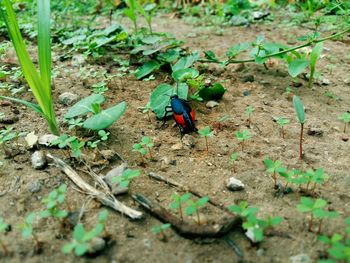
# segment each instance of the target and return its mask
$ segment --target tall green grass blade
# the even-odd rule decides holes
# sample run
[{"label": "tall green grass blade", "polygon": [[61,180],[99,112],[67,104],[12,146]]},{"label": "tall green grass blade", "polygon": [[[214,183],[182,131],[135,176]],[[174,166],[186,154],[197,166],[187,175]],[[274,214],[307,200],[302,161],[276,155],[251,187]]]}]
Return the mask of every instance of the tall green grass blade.
[{"label": "tall green grass blade", "polygon": [[20,103],[32,109],[36,112],[43,116],[44,117],[45,117],[43,112],[40,107],[36,104],[23,100],[15,98],[4,96],[0,96],[1,99],[4,99],[12,101],[18,103]]}]

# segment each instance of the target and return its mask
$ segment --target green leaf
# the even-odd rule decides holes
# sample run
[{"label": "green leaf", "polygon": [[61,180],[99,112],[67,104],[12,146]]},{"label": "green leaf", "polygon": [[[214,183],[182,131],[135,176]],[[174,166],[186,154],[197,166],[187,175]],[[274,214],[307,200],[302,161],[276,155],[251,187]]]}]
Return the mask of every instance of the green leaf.
[{"label": "green leaf", "polygon": [[298,96],[294,95],[293,98],[293,103],[296,113],[298,120],[302,125],[305,121],[305,112],[304,107],[302,103],[302,102]]},{"label": "green leaf", "polygon": [[310,63],[313,68],[316,64],[316,63],[320,56],[323,48],[323,44],[321,41],[319,44],[318,42],[312,50],[310,54]]},{"label": "green leaf", "polygon": [[187,68],[183,69],[180,69],[172,73],[172,77],[178,82],[183,82],[187,80],[188,79],[193,79],[199,76],[199,72],[194,68]]},{"label": "green leaf", "polygon": [[138,79],[140,79],[148,75],[154,71],[159,69],[161,65],[156,60],[152,60],[147,62],[140,67],[139,67],[135,73],[135,77]]},{"label": "green leaf", "polygon": [[85,230],[83,225],[81,224],[79,224],[74,227],[73,238],[78,241],[82,241],[84,237],[85,233]]},{"label": "green leaf", "polygon": [[187,193],[185,194],[180,197],[180,201],[181,203],[185,202],[190,199],[191,195],[192,197],[191,193]]},{"label": "green leaf", "polygon": [[30,226],[31,227],[27,227],[22,230],[22,236],[25,238],[27,238],[31,236],[32,234],[32,227]]},{"label": "green leaf", "polygon": [[69,253],[75,248],[76,244],[74,243],[70,243],[66,244],[63,246],[62,251],[64,254],[68,254]]},{"label": "green leaf", "polygon": [[327,203],[326,200],[322,199],[316,199],[316,200],[313,206],[315,207],[313,208],[320,208],[324,207]]},{"label": "green leaf", "polygon": [[296,59],[294,60],[288,64],[288,70],[289,74],[293,77],[295,77],[304,71],[310,63],[308,60],[304,59]]},{"label": "green leaf", "polygon": [[20,103],[30,108],[44,117],[44,114],[42,110],[39,105],[23,100],[15,98],[13,98],[5,96],[0,96],[1,99],[4,99],[19,103]]},{"label": "green leaf", "polygon": [[173,87],[168,84],[160,84],[154,90],[151,95],[150,100],[150,106],[158,118],[163,118],[165,114],[165,110],[166,106],[170,105],[170,97],[173,93]]},{"label": "green leaf", "polygon": [[199,96],[205,100],[220,100],[223,96],[226,91],[226,90],[221,83],[215,83],[214,85],[210,87],[206,87],[199,90]]},{"label": "green leaf", "polygon": [[187,208],[186,206],[185,213],[187,216],[190,216],[196,212],[196,210],[195,206],[188,206]]},{"label": "green leaf", "polygon": [[88,244],[84,243],[83,244],[79,244],[75,247],[75,251],[74,249],[76,255],[79,256],[81,256],[85,254],[88,250]]},{"label": "green leaf", "polygon": [[192,54],[182,58],[178,60],[176,64],[172,66],[172,71],[174,72],[178,70],[188,68],[192,66],[199,58],[199,53],[197,52],[193,52]]},{"label": "green leaf", "polygon": [[122,102],[117,105],[104,110],[97,114],[89,118],[84,122],[83,127],[87,129],[96,130],[100,130],[108,128],[110,126],[121,117],[124,113],[126,108],[126,102]]},{"label": "green leaf", "polygon": [[67,211],[63,210],[59,210],[55,215],[55,217],[60,218],[64,218],[68,215]]},{"label": "green leaf", "polygon": [[99,104],[103,103],[105,99],[103,95],[99,94],[93,94],[81,100],[72,106],[69,110],[63,117],[67,119],[76,117],[80,115],[84,115],[88,113],[89,112],[93,112],[92,104]]},{"label": "green leaf", "polygon": [[43,211],[41,211],[40,214],[41,219],[42,218],[46,218],[51,216],[51,213],[47,210]]},{"label": "green leaf", "polygon": [[196,202],[199,207],[200,205],[200,207],[205,205],[209,200],[209,197],[205,196],[206,197],[203,197],[197,200],[199,201]]}]

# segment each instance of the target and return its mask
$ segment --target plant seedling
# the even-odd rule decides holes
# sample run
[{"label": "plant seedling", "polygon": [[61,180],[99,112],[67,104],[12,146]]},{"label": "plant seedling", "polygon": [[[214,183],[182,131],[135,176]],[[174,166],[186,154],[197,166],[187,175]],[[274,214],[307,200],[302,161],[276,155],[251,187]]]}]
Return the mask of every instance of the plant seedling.
[{"label": "plant seedling", "polygon": [[167,239],[167,238],[165,234],[165,230],[171,227],[171,224],[167,223],[165,224],[163,224],[159,226],[152,227],[151,230],[154,234],[159,235],[157,236],[161,239],[159,240],[166,241]]},{"label": "plant seedling", "polygon": [[174,210],[178,209],[180,214],[181,219],[183,222],[183,210],[182,205],[183,203],[188,201],[191,196],[191,193],[187,193],[181,196],[176,193],[175,192],[172,196],[173,201],[174,200],[171,204],[170,202],[170,208]]},{"label": "plant seedling", "polygon": [[248,125],[250,128],[251,122],[251,116],[254,111],[254,107],[250,105],[246,108],[245,112],[248,117]]},{"label": "plant seedling", "polygon": [[242,149],[243,152],[244,148],[244,145],[245,141],[249,140],[252,136],[250,134],[249,130],[245,129],[245,130],[242,131],[244,132],[236,131],[235,134],[236,138],[240,141]]},{"label": "plant seedling", "polygon": [[146,136],[144,136],[143,138],[142,136],[141,142],[140,144],[147,149],[151,159],[153,158],[151,153],[151,149],[154,145],[152,139],[150,137]]},{"label": "plant seedling", "polygon": [[208,154],[209,149],[208,148],[208,137],[212,137],[214,136],[214,132],[212,131],[211,130],[209,126],[207,126],[197,132],[201,135],[200,136],[205,138],[206,146],[206,151]]},{"label": "plant seedling", "polygon": [[85,142],[83,141],[79,141],[78,139],[74,139],[76,140],[71,141],[69,145],[69,146],[71,149],[71,156],[78,159],[81,157],[81,147],[82,149],[85,145]]},{"label": "plant seedling", "polygon": [[141,172],[138,170],[126,169],[122,174],[121,176],[117,176],[112,178],[112,182],[113,184],[116,183],[120,185],[120,187],[125,188],[127,188],[133,179],[139,176],[140,176]]},{"label": "plant seedling", "polygon": [[348,239],[342,235],[337,233],[334,233],[330,238],[324,235],[318,237],[318,240],[325,244],[326,244],[330,246],[327,250],[328,254],[332,259],[328,259],[324,261],[319,261],[320,263],[322,262],[326,263],[326,262],[330,263],[343,262],[349,262],[350,258],[350,240]]},{"label": "plant seedling", "polygon": [[234,164],[238,158],[238,153],[236,152],[232,153],[230,156],[230,160],[233,164],[233,171],[236,172],[236,165]]},{"label": "plant seedling", "polygon": [[47,197],[43,199],[42,203],[47,205],[46,206],[46,210],[42,211],[39,215],[43,218],[53,217],[54,218],[60,218],[60,219],[65,217],[69,214],[64,210],[60,210],[58,206],[64,202],[67,188],[67,184],[62,184],[61,186],[49,193]]},{"label": "plant seedling", "polygon": [[106,223],[108,216],[108,212],[107,210],[103,210],[99,213],[98,222],[98,223],[95,228],[97,229],[98,228],[102,229],[105,233],[105,237],[107,234],[106,227]]},{"label": "plant seedling", "polygon": [[14,132],[10,132],[13,130],[13,127],[9,128],[7,128],[0,131],[0,144],[1,144],[3,149],[5,149],[5,145],[7,141],[8,142],[14,139],[19,136]]},{"label": "plant seedling", "polygon": [[102,141],[104,141],[108,140],[108,138],[110,134],[111,133],[104,131],[106,130],[99,130],[98,133],[99,136]]},{"label": "plant seedling", "polygon": [[300,137],[300,142],[299,146],[300,152],[300,159],[302,159],[303,155],[303,134],[305,119],[305,110],[302,102],[299,97],[298,97],[294,95],[293,98],[293,103],[297,118],[301,126]]},{"label": "plant seedling", "polygon": [[314,222],[315,217],[316,218],[320,219],[317,233],[321,232],[322,223],[323,219],[328,218],[333,218],[338,216],[338,212],[324,210],[323,207],[326,206],[327,202],[323,199],[316,199],[315,201],[310,198],[306,197],[301,197],[300,204],[297,205],[297,209],[299,212],[306,213],[310,213],[310,216],[308,228],[309,231],[312,231]]},{"label": "plant seedling", "polygon": [[[7,225],[2,217],[0,217],[0,233],[6,232],[6,231],[8,228],[9,227],[8,224]],[[8,256],[9,255],[9,251],[8,251],[7,247],[4,242],[0,239],[0,244],[3,250],[4,254],[4,256]]]},{"label": "plant seedling", "polygon": [[316,64],[321,54],[323,47],[323,43],[321,42],[315,45],[310,54],[310,75],[309,79],[308,88],[311,88],[313,83],[314,75],[316,67]]},{"label": "plant seedling", "polygon": [[276,121],[276,122],[278,125],[280,129],[280,134],[284,140],[285,134],[284,126],[288,124],[290,121],[291,120],[281,117],[279,117]]},{"label": "plant seedling", "polygon": [[196,213],[197,219],[197,224],[200,225],[201,225],[201,223],[199,213],[199,209],[205,205],[209,200],[209,198],[207,197],[203,197],[195,201],[191,200],[188,200],[187,205],[188,205],[185,210],[185,214],[188,216],[190,216]]},{"label": "plant seedling", "polygon": [[77,119],[72,118],[72,119],[65,120],[67,121],[69,126],[68,127],[69,130],[75,129],[77,127],[82,127],[83,125],[83,119],[81,118],[75,118]]},{"label": "plant seedling", "polygon": [[41,245],[41,243],[38,238],[36,234],[33,231],[33,225],[32,225],[36,217],[36,215],[33,211],[33,213],[31,213],[26,217],[24,222],[23,223],[19,225],[19,227],[22,231],[22,236],[25,238],[31,237],[33,239],[35,247],[35,252],[38,253],[39,253]]},{"label": "plant seedling", "polygon": [[263,161],[267,169],[267,172],[271,174],[274,181],[274,186],[275,190],[278,186],[277,185],[277,178],[276,173],[278,173],[287,169],[283,167],[282,168],[282,163],[280,160],[276,160],[274,163],[270,158],[269,160],[268,158]]},{"label": "plant seedling", "polygon": [[350,122],[350,114],[348,112],[344,112],[339,118],[338,116],[338,120],[340,120],[344,122],[344,128],[343,132],[345,133],[346,132],[346,128],[347,126]]}]

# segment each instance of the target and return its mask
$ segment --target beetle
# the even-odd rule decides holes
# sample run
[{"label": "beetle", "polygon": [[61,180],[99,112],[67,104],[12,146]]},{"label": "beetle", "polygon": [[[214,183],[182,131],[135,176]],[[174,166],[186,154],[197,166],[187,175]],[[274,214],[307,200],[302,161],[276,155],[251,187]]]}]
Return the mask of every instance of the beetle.
[{"label": "beetle", "polygon": [[178,95],[174,95],[170,96],[170,106],[166,106],[165,110],[165,114],[164,117],[166,117],[167,113],[173,112],[173,117],[176,123],[180,130],[181,134],[194,132],[198,130],[195,126],[195,113],[193,109],[191,109],[191,108],[187,101],[179,98]]}]

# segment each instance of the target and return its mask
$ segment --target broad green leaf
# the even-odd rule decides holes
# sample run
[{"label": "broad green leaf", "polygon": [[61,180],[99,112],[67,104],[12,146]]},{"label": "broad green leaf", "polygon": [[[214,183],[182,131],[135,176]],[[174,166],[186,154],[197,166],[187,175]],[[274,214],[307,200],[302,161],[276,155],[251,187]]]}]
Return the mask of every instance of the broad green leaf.
[{"label": "broad green leaf", "polygon": [[205,100],[220,100],[223,96],[226,91],[226,90],[221,83],[215,83],[214,85],[210,87],[206,87],[200,90],[199,93],[198,93],[201,98]]},{"label": "broad green leaf", "polygon": [[87,129],[96,130],[100,130],[108,128],[110,126],[121,117],[124,113],[126,108],[126,102],[122,102],[117,105],[104,110],[97,114],[89,118],[84,122],[83,127]]},{"label": "broad green leaf", "polygon": [[154,60],[152,60],[147,62],[140,67],[139,67],[135,73],[135,77],[138,79],[140,79],[148,75],[154,71],[160,68],[161,64]]},{"label": "broad green leaf", "polygon": [[61,210],[57,212],[55,216],[58,218],[64,218],[68,215],[67,211],[63,210]]},{"label": "broad green leaf", "polygon": [[314,208],[320,208],[324,207],[327,203],[324,199],[316,199],[315,203],[314,204]]},{"label": "broad green leaf", "polygon": [[233,46],[229,48],[226,54],[227,57],[232,58],[236,57],[237,55],[246,50],[250,47],[250,43],[244,42],[245,43],[240,43]]},{"label": "broad green leaf", "polygon": [[308,60],[304,59],[296,59],[294,60],[288,64],[288,70],[289,74],[293,77],[295,77],[304,71],[306,68],[310,63]]},{"label": "broad green leaf", "polygon": [[30,237],[32,234],[32,227],[26,227],[26,228],[22,230],[22,236],[25,238]]},{"label": "broad green leaf", "polygon": [[168,50],[164,53],[159,54],[157,58],[160,60],[165,62],[170,63],[174,61],[179,58],[180,54],[178,50],[173,49],[169,49],[171,50]]},{"label": "broad green leaf", "polygon": [[151,95],[150,100],[150,106],[156,115],[159,119],[163,118],[165,114],[165,110],[166,106],[170,105],[170,97],[174,92],[174,90],[172,86],[168,84],[160,84],[154,90]]},{"label": "broad green leaf", "polygon": [[194,68],[184,68],[186,69],[181,69],[173,72],[172,75],[173,78],[178,82],[184,82],[188,79],[193,79],[199,76],[199,72]]},{"label": "broad green leaf", "polygon": [[84,244],[78,244],[75,248],[75,253],[77,256],[81,256],[85,254],[88,250],[88,244],[82,243]]},{"label": "broad green leaf", "polygon": [[186,215],[190,216],[196,212],[196,208],[193,206],[188,206],[187,208],[186,206],[185,213]]},{"label": "broad green leaf", "polygon": [[189,55],[178,60],[176,64],[172,66],[172,71],[174,72],[178,70],[191,67],[199,58],[199,53],[197,52],[193,52],[193,53]]},{"label": "broad green leaf", "polygon": [[298,120],[302,125],[305,121],[305,112],[304,107],[302,103],[302,102],[298,96],[294,95],[293,98],[293,103],[296,113]]},{"label": "broad green leaf", "polygon": [[80,241],[84,238],[85,232],[84,226],[81,224],[79,224],[74,227],[73,238],[78,241]]},{"label": "broad green leaf", "polygon": [[316,64],[316,63],[320,56],[323,48],[323,44],[321,41],[319,44],[318,42],[312,50],[310,54],[310,63],[313,68]]},{"label": "broad green leaf", "polygon": [[62,252],[65,254],[67,254],[71,252],[75,247],[76,246],[75,243],[67,243],[69,244],[65,244],[62,249]]},{"label": "broad green leaf", "polygon": [[99,94],[93,94],[81,100],[72,106],[64,116],[67,119],[76,117],[82,115],[84,115],[90,112],[93,112],[93,104],[99,104],[103,103],[105,99],[103,95]]},{"label": "broad green leaf", "polygon": [[209,200],[209,198],[207,197],[204,197],[200,198],[197,202],[198,206],[204,206]]}]

